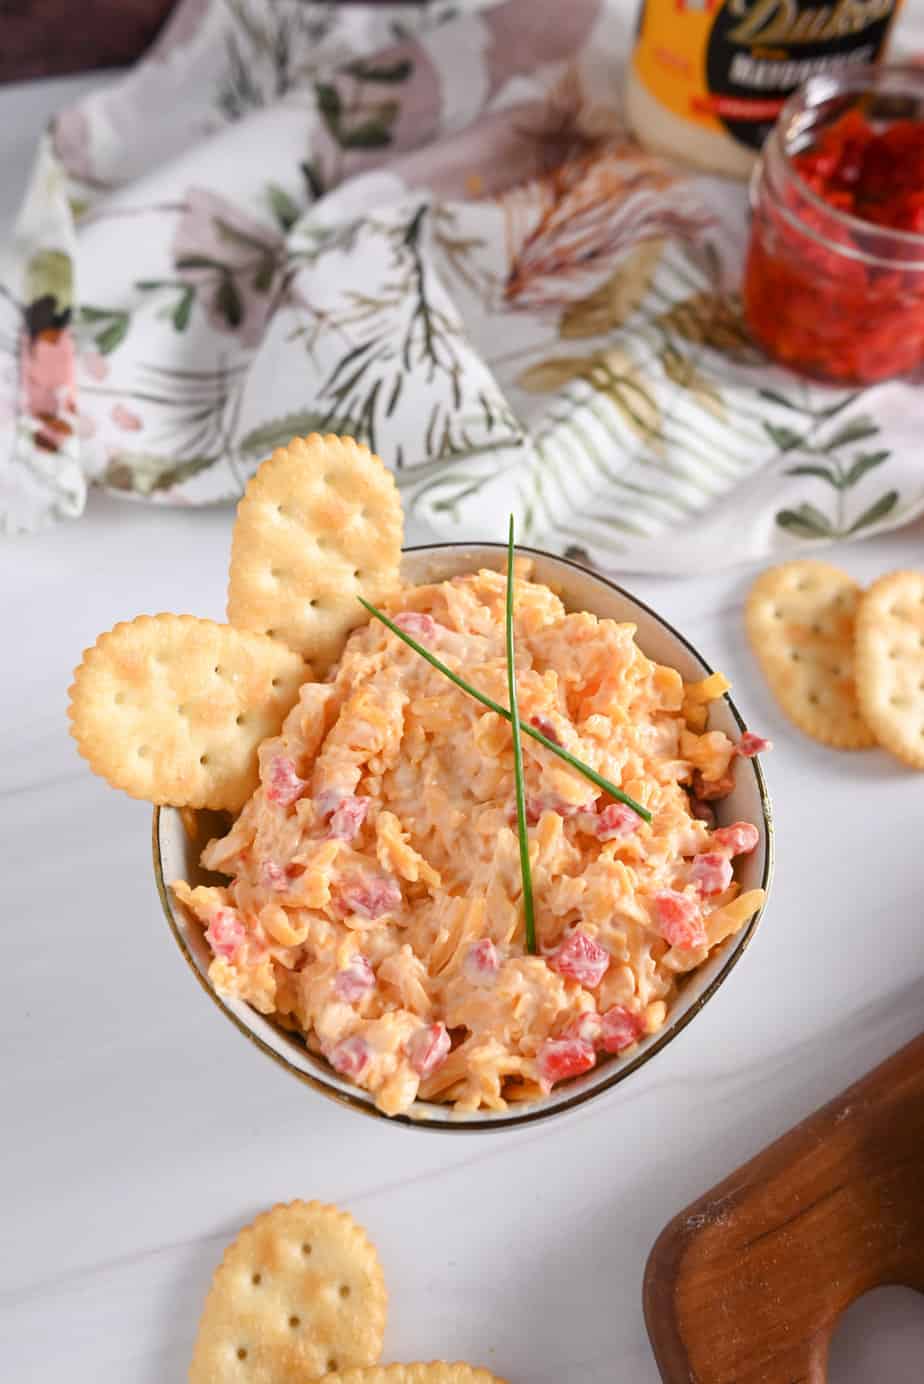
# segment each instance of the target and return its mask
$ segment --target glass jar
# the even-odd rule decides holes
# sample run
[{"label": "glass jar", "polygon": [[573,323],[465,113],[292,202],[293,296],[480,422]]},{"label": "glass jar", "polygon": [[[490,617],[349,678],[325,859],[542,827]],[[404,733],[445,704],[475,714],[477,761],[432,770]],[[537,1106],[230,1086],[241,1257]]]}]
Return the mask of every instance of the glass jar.
[{"label": "glass jar", "polygon": [[906,373],[924,365],[924,234],[866,220],[833,205],[816,192],[796,166],[800,156],[815,150],[822,134],[854,110],[877,134],[900,121],[924,122],[924,70],[918,67],[863,67],[838,74],[813,77],[787,101],[751,179],[752,226],[743,287],[744,308],[750,331],[773,358],[798,372],[843,385],[865,385]]}]

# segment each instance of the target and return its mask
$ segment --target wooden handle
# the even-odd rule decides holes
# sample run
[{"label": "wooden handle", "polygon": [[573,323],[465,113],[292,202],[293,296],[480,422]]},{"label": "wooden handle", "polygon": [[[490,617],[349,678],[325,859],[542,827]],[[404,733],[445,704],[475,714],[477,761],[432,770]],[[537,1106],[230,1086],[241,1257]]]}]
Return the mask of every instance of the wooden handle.
[{"label": "wooden handle", "polygon": [[828,1349],[834,1325],[845,1308],[869,1289],[884,1284],[903,1284],[924,1292],[924,1039],[924,1034],[789,1132],[679,1215],[663,1230],[648,1259],[644,1287],[644,1317],[664,1384],[825,1384]]}]

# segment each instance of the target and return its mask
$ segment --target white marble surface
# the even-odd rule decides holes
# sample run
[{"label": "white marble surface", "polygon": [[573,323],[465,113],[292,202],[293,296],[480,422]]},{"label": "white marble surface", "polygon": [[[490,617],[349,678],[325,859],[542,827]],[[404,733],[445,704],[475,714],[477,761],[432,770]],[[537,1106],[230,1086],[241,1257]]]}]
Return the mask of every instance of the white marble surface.
[{"label": "white marble surface", "polygon": [[[0,1378],[13,1384],[172,1384],[183,1379],[206,1286],[227,1241],[259,1209],[293,1196],[337,1201],[364,1222],[380,1249],[392,1295],[385,1358],[468,1357],[521,1384],[658,1384],[641,1314],[640,1287],[645,1257],[664,1221],[783,1130],[916,1034],[924,1011],[922,780],[877,751],[854,756],[817,747],[786,726],[762,685],[742,638],[741,611],[748,571],[683,582],[628,581],[733,678],[741,709],[778,746],[766,766],[777,818],[777,876],[771,903],[756,941],[730,981],[681,1038],[608,1099],[529,1133],[447,1136],[373,1124],[303,1089],[240,1039],[197,990],[162,921],[151,878],[148,811],[93,779],[68,740],[64,711],[70,674],[84,646],[117,619],[164,609],[221,617],[231,511],[169,512],[95,498],[81,521],[0,546],[0,838],[4,948],[0,976]],[[921,1384],[924,1310],[898,1290],[858,1306],[839,1330],[831,1367],[831,1384]],[[24,170],[23,150],[68,83],[35,87],[19,105],[16,91],[0,91],[0,169]],[[924,524],[878,540],[843,546],[834,556],[860,579],[921,560]],[[15,180],[0,179],[0,224],[19,194]]]}]

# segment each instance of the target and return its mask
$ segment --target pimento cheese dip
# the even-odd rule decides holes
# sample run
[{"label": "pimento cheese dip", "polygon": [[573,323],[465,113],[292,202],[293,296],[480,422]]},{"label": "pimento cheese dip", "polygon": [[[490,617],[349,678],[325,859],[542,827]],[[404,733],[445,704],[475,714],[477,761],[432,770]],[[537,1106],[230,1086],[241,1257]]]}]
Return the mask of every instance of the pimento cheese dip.
[{"label": "pimento cheese dip", "polygon": [[[627,1050],[663,1025],[681,980],[760,908],[762,891],[739,892],[731,857],[755,849],[759,832],[750,822],[716,828],[709,801],[731,791],[735,757],[764,747],[755,736],[736,746],[722,732],[705,730],[705,701],[728,686],[719,676],[685,687],[677,671],[651,662],[634,643],[635,625],[572,612],[520,562],[515,587],[517,685],[521,716],[651,810],[650,825],[528,736],[522,736],[538,955],[525,954],[510,724],[460,690],[376,620],[353,632],[326,683],[306,682],[279,736],[261,745],[260,784],[225,837],[209,842],[201,862],[229,882],[193,888],[178,880],[173,891],[201,922],[214,956],[209,975],[218,993],[238,997],[303,1035],[337,1072],[370,1092],[388,1115],[406,1111],[418,1097],[469,1111],[542,1097],[557,1083]],[[386,606],[395,622],[480,690],[506,706],[505,575],[486,570],[398,593]]]}]

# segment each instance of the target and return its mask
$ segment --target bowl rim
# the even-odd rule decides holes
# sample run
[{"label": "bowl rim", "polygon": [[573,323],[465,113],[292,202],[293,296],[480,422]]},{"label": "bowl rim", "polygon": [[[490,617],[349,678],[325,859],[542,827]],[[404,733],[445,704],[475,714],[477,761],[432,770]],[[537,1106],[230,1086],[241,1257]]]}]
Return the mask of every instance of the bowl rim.
[{"label": "bowl rim", "polygon": [[[216,1007],[252,1045],[305,1085],[353,1111],[399,1127],[444,1132],[482,1133],[532,1125],[572,1111],[614,1089],[658,1054],[691,1023],[724,983],[750,945],[764,913],[774,872],[774,829],[772,809],[763,771],[758,758],[749,761],[755,774],[765,833],[765,856],[760,888],[764,889],[765,901],[750,919],[713,980],[676,1022],[666,1024],[659,1038],[634,1058],[612,1063],[613,1071],[596,1085],[580,1091],[550,1108],[545,1101],[524,1103],[523,1107],[499,1118],[438,1119],[407,1113],[389,1116],[361,1096],[328,1084],[321,1077],[300,1069],[256,1034],[228,1007],[200,971],[175,918],[163,873],[160,839],[160,806],[153,807],[152,850],[155,880],[160,903],[175,942],[198,983]],[[569,558],[518,543],[516,553],[554,560],[602,583],[643,610],[670,633],[706,670],[708,675],[715,671],[689,640],[645,602],[608,577]],[[411,545],[402,550],[402,555],[475,547],[507,552],[505,543],[477,541]],[[729,693],[722,694],[741,733],[747,730],[746,725]]]}]

